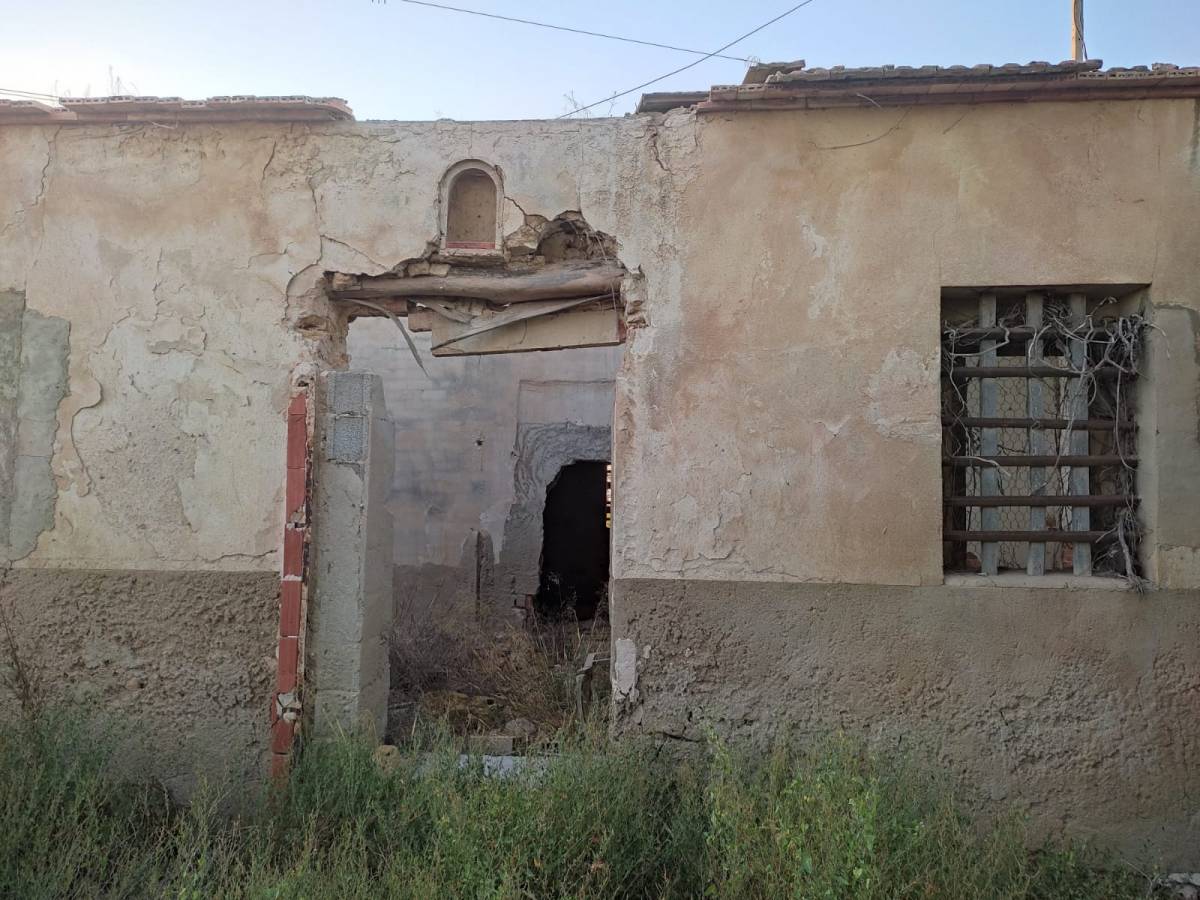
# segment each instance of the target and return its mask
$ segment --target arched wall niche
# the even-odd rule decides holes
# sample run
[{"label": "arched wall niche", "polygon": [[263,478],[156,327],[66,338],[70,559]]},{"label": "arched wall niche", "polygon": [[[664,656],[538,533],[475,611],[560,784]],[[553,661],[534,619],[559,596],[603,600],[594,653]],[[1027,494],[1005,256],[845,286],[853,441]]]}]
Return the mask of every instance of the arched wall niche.
[{"label": "arched wall niche", "polygon": [[441,187],[441,228],[443,248],[448,251],[494,253],[502,247],[500,203],[504,194],[500,174],[493,166],[479,160],[470,159],[461,161],[448,169],[443,177]]}]

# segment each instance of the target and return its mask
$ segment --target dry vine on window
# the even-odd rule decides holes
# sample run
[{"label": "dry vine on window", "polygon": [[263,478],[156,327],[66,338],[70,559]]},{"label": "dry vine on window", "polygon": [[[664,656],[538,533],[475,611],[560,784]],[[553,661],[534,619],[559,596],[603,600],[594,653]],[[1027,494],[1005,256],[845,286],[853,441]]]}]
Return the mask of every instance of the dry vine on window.
[{"label": "dry vine on window", "polygon": [[1085,294],[1038,291],[1015,295],[985,292],[943,301],[942,389],[946,569],[994,575],[1003,570],[1022,570],[1033,576],[1053,572],[1112,574],[1139,580],[1134,384],[1141,361],[1145,320],[1140,314],[1119,314],[1112,298],[1090,304]]}]

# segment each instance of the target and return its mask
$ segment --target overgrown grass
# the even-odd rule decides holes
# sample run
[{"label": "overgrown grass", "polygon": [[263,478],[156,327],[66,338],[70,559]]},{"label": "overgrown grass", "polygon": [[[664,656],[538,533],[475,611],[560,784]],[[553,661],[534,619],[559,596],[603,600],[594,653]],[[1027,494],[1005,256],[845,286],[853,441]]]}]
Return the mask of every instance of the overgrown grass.
[{"label": "overgrown grass", "polygon": [[0,897],[495,898],[1114,898],[1146,896],[1147,880],[1073,846],[1057,845],[1031,853],[1016,819],[982,831],[972,824],[945,783],[908,763],[872,754],[846,740],[831,740],[815,752],[802,752],[782,743],[765,759],[735,755],[715,741],[704,758],[690,763],[668,761],[644,744],[611,745],[596,734],[568,738],[544,767],[511,777],[488,777],[479,762],[462,766],[450,741],[436,736],[402,754],[395,769],[385,774],[374,762],[369,744],[351,737],[308,746],[285,788],[267,792],[239,818],[220,814],[218,798],[203,790],[186,809],[170,805],[161,790],[112,779],[114,743],[87,729],[50,718],[6,727],[0,733]]},{"label": "overgrown grass", "polygon": [[[414,703],[422,719],[448,715],[460,733],[496,731],[509,719],[520,717],[531,721],[545,737],[576,724],[575,676],[592,650],[606,654],[609,645],[607,623],[579,623],[569,616],[527,627],[508,625],[486,627],[477,623],[447,622],[428,617],[426,607],[407,602],[402,608],[390,637],[391,687]],[[489,701],[492,720],[461,707],[469,703],[469,697]]]}]

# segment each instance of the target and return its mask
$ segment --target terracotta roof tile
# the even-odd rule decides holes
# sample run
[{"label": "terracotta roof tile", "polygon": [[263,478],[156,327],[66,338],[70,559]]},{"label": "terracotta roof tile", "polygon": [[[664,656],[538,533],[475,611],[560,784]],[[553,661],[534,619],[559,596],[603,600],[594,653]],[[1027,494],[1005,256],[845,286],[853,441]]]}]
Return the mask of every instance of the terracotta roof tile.
[{"label": "terracotta roof tile", "polygon": [[1200,97],[1200,68],[1160,64],[1103,70],[1101,60],[1051,62],[937,66],[807,67],[801,62],[753,65],[741,85],[713,85],[704,99],[695,100],[704,93],[644,94],[638,112],[663,111],[685,105],[695,105],[700,112],[733,109],[782,109],[1011,101],[1043,101]]}]

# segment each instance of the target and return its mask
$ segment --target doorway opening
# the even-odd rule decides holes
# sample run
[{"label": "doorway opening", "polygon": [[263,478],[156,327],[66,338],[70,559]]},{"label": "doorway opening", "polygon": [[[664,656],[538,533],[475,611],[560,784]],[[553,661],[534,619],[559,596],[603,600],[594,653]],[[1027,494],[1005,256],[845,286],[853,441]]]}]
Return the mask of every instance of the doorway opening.
[{"label": "doorway opening", "polygon": [[538,591],[535,598],[535,610],[541,618],[555,619],[570,615],[582,622],[607,614],[607,595],[609,575],[611,475],[611,467],[606,461],[577,461],[563,467],[547,490],[543,519],[543,544]]}]

